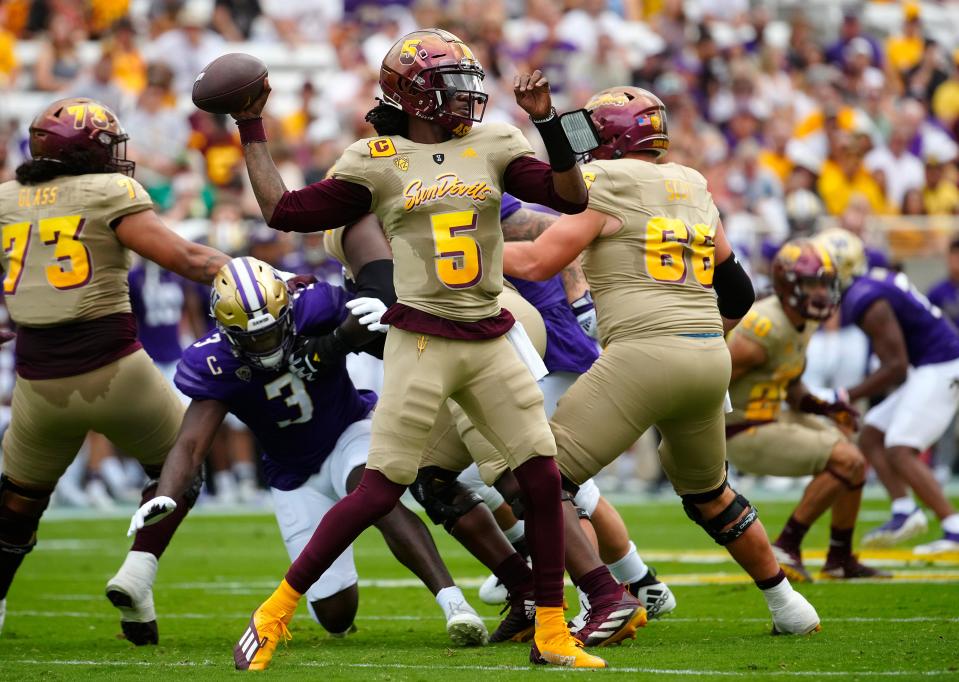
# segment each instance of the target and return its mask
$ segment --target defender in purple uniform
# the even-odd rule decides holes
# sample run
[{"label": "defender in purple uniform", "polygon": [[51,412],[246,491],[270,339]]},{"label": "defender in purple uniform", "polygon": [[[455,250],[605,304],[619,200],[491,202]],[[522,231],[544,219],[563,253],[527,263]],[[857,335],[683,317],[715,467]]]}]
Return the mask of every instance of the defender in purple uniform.
[{"label": "defender in purple uniform", "polygon": [[959,518],[929,468],[919,460],[918,454],[936,442],[947,428],[959,407],[959,335],[938,309],[910,283],[905,274],[874,267],[867,272],[862,240],[850,233],[836,228],[823,233],[815,240],[831,252],[836,262],[843,291],[841,313],[843,324],[857,324],[868,335],[881,366],[857,385],[848,389],[848,399],[853,401],[896,389],[865,415],[860,445],[892,498],[892,519],[864,536],[862,546],[889,546],[923,533],[927,527],[926,517],[909,494],[910,488],[940,518],[944,538],[913,549],[919,555],[959,550]]},{"label": "defender in purple uniform", "polygon": [[[158,520],[175,507],[171,499],[193,479],[220,423],[230,411],[251,429],[263,447],[263,470],[272,493],[278,524],[291,559],[296,559],[328,510],[359,483],[366,461],[370,437],[370,416],[377,395],[354,389],[343,363],[329,367],[315,381],[305,382],[287,370],[286,358],[298,334],[319,335],[332,331],[348,314],[347,292],[321,282],[298,288],[291,297],[279,274],[267,264],[251,258],[235,258],[217,274],[211,299],[211,312],[220,327],[185,350],[175,377],[176,386],[192,399],[177,440],[164,467],[156,497],[139,509],[130,526],[134,529]],[[484,644],[487,638],[486,627],[451,579],[423,522],[400,503],[376,524],[397,558],[429,586],[444,612],[450,637],[458,644]],[[352,627],[358,602],[357,579],[351,548],[347,548],[306,592],[312,617],[332,634],[346,634]],[[253,654],[259,645],[251,638],[235,655]]]}]

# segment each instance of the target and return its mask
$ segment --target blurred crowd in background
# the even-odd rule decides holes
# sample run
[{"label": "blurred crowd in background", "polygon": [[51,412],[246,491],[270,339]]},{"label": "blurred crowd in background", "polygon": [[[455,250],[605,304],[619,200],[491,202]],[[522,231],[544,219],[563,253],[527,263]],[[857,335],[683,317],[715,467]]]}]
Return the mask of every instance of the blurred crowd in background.
[{"label": "blurred crowd in background", "polygon": [[[827,0],[4,0],[0,6],[0,180],[9,180],[26,153],[27,127],[32,116],[53,98],[78,95],[99,99],[117,112],[131,138],[128,155],[137,162],[136,174],[169,224],[189,238],[206,241],[232,255],[249,254],[282,268],[338,282],[339,268],[327,258],[319,235],[295,236],[276,232],[264,226],[246,176],[237,130],[229,117],[200,112],[190,102],[191,85],[203,66],[225,52],[249,52],[268,64],[273,94],[266,111],[271,151],[289,188],[322,179],[346,144],[373,133],[363,116],[375,103],[380,59],[398,37],[419,27],[442,26],[466,40],[486,70],[487,120],[506,120],[524,129],[535,147],[541,142],[511,95],[513,73],[543,69],[559,109],[580,108],[596,90],[629,83],[652,90],[668,105],[671,146],[666,160],[690,165],[705,174],[731,240],[761,290],[769,260],[784,239],[838,224],[866,238],[872,265],[903,267],[924,291],[943,279],[932,296],[952,319],[959,320],[959,163],[959,2],[850,2]],[[151,267],[136,270],[130,278],[147,349],[158,363],[174,367],[179,347],[209,329],[205,293]],[[66,477],[63,501],[106,505],[134,497],[135,476],[108,444],[93,436],[82,459]],[[221,501],[256,499],[255,443],[241,426],[226,425],[208,476]],[[869,349],[830,324],[809,358],[821,383],[843,385],[842,368],[865,372]],[[11,364],[9,347],[0,354],[0,392],[10,396]],[[376,387],[376,366],[357,365],[359,384]],[[636,458],[623,460],[612,481],[634,479]],[[859,353],[852,361],[837,354],[840,342]],[[954,457],[947,451],[939,472],[946,476]],[[656,481],[657,471],[638,467],[641,476]]]}]

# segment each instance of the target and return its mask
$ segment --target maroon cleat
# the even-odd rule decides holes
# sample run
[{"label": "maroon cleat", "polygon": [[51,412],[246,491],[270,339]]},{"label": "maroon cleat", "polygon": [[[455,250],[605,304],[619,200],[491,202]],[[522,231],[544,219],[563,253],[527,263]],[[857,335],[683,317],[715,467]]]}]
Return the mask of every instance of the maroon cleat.
[{"label": "maroon cleat", "polygon": [[891,573],[870,567],[859,562],[857,554],[849,554],[844,557],[836,557],[828,556],[826,561],[821,571],[821,577],[827,579],[847,580],[869,578],[892,578]]},{"label": "maroon cleat", "polygon": [[573,635],[587,647],[602,647],[618,643],[628,638],[635,639],[637,629],[644,626],[647,621],[647,613],[641,602],[631,594],[624,590],[616,600],[610,600],[591,605],[584,626]]},{"label": "maroon cleat", "polygon": [[784,547],[774,543],[771,546],[775,557],[781,568],[791,582],[796,583],[813,583],[813,578],[804,565],[799,551]]},{"label": "maroon cleat", "polygon": [[527,642],[533,637],[535,626],[535,604],[532,593],[524,593],[517,595],[510,594],[501,614],[507,614],[494,633],[490,634],[489,643],[497,643],[509,641],[520,642]]}]

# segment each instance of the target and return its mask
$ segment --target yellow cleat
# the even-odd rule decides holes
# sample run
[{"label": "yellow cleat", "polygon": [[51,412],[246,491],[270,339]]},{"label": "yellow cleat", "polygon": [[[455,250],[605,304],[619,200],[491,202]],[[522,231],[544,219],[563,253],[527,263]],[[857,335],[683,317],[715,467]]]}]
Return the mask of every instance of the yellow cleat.
[{"label": "yellow cleat", "polygon": [[298,592],[284,579],[272,595],[253,612],[248,627],[234,649],[234,657],[236,670],[263,670],[268,666],[279,641],[293,639],[287,627],[292,619],[302,594]]},{"label": "yellow cleat", "polygon": [[578,668],[607,668],[606,660],[583,651],[583,644],[572,636],[567,628],[562,608],[558,607],[545,607],[537,606],[536,627],[530,659],[534,664],[546,664]]}]

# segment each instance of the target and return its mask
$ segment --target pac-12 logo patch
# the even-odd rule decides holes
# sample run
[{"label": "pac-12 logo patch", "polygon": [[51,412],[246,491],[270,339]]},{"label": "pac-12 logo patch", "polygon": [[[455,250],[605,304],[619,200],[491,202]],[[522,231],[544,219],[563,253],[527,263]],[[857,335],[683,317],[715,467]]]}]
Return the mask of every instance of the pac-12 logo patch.
[{"label": "pac-12 logo patch", "polygon": [[397,153],[394,145],[390,138],[379,138],[368,141],[368,145],[371,158],[382,158],[394,156]]},{"label": "pac-12 logo patch", "polygon": [[409,167],[409,162],[407,158],[402,156],[397,156],[399,157],[394,158],[393,162],[396,168],[404,172],[408,171]]},{"label": "pac-12 logo patch", "polygon": [[445,159],[445,155],[441,153],[437,153],[432,156],[435,163],[439,164],[443,163]]},{"label": "pac-12 logo patch", "polygon": [[252,378],[252,372],[251,368],[245,365],[243,365],[236,369],[235,374],[237,378],[245,382],[249,382]]}]

